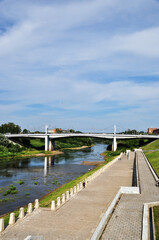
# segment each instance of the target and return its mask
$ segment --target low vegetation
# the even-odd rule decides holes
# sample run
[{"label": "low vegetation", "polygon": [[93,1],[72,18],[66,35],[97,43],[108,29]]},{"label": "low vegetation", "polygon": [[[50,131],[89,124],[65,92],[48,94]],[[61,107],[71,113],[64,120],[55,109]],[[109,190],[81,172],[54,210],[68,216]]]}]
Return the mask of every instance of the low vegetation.
[{"label": "low vegetation", "polygon": [[152,166],[158,175],[159,177],[159,151],[154,151],[156,152],[145,152],[145,154]]},{"label": "low vegetation", "polygon": [[23,180],[21,180],[17,181],[18,184],[21,185],[25,183]]},{"label": "low vegetation", "polygon": [[145,154],[152,166],[158,175],[159,175],[159,151],[153,151],[151,150],[155,150],[159,149],[159,140],[156,140],[152,142],[143,147],[143,150],[146,150]]},{"label": "low vegetation", "polygon": [[[155,150],[159,149],[159,140],[156,140],[152,142],[143,147],[143,150],[146,150],[145,154],[152,166],[158,175],[159,177],[159,151],[153,151],[151,150]],[[154,208],[153,206],[154,218],[155,230],[156,240],[159,240],[159,206],[155,206]]]},{"label": "low vegetation", "polygon": [[10,154],[18,153],[24,150],[24,149],[19,146],[18,144],[14,144],[7,139],[4,135],[0,134],[0,156],[4,156]]},{"label": "low vegetation", "polygon": [[14,185],[12,183],[7,191],[6,189],[6,193],[5,191],[3,195],[5,195],[3,196],[12,195],[18,193],[18,191]]},{"label": "low vegetation", "polygon": [[144,150],[154,150],[158,149],[159,151],[159,139],[157,140],[154,141],[154,140],[150,143],[143,147],[141,148]]},{"label": "low vegetation", "polygon": [[154,216],[155,230],[156,240],[159,240],[159,206],[154,206],[156,207],[153,207]]}]

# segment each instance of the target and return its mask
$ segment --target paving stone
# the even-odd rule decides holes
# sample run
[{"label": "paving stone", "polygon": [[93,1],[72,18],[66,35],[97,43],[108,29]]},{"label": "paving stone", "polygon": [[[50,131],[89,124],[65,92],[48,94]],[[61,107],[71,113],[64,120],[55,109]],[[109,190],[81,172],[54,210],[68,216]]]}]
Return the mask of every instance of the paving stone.
[{"label": "paving stone", "polygon": [[147,202],[159,201],[159,190],[155,185],[155,181],[147,164],[143,156],[143,152],[139,152],[137,153],[138,159],[139,177],[140,181],[141,193],[140,195],[122,195],[122,196],[104,232],[101,239],[103,240],[107,240],[109,239],[113,240],[122,239],[132,239],[139,240],[141,239],[142,229],[142,218],[143,204]]}]

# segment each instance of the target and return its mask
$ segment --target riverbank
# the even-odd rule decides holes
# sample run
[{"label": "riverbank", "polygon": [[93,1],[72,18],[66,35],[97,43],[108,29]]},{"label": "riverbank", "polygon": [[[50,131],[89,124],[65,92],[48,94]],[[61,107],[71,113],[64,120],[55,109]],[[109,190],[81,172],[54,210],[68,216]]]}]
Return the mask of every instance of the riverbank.
[{"label": "riverbank", "polygon": [[64,150],[62,149],[74,150],[79,150],[87,148],[90,148],[95,145],[90,145],[92,146],[83,146],[79,147],[65,148],[61,149]]},{"label": "riverbank", "polygon": [[50,156],[54,155],[63,154],[63,152],[58,150],[52,151],[47,151],[31,150],[27,150],[23,151],[19,153],[11,153],[13,152],[4,153],[0,152],[0,158],[3,159],[5,158],[6,159],[18,158],[31,157],[36,156],[34,157],[38,156],[36,157],[43,156]]},{"label": "riverbank", "polygon": [[39,153],[35,154],[31,155],[33,154],[28,154],[22,155],[19,157],[29,157],[33,156],[38,157],[48,156],[52,156],[56,155],[63,154],[63,152],[58,150],[54,150],[56,151],[51,151],[48,153]]},{"label": "riverbank", "polygon": [[102,164],[106,162],[104,161],[84,161],[80,164],[83,165],[96,166],[96,167],[101,165]]},{"label": "riverbank", "polygon": [[91,148],[94,145],[89,146],[74,147],[70,148],[64,148],[57,150],[52,151],[36,150],[25,150],[21,152],[15,153],[8,152],[6,153],[0,152],[0,158],[5,158],[9,159],[15,157],[15,158],[26,157],[37,157],[48,156],[52,156],[56,155],[63,154],[63,152],[62,150],[68,149],[66,150],[80,150],[88,148]]}]

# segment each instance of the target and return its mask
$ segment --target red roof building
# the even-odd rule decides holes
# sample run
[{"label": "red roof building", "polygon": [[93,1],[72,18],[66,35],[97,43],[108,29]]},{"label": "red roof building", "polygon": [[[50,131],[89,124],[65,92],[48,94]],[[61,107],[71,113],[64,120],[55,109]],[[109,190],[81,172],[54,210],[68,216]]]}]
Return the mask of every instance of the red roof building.
[{"label": "red roof building", "polygon": [[159,130],[156,128],[148,128],[147,133],[150,134],[154,133],[155,130]]}]

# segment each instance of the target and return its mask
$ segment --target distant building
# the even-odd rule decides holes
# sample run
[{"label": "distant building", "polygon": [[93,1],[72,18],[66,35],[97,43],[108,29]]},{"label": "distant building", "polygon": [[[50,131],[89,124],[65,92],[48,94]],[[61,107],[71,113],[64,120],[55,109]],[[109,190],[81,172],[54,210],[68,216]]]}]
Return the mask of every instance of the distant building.
[{"label": "distant building", "polygon": [[48,129],[48,133],[51,134],[55,133],[54,132],[54,129]]},{"label": "distant building", "polygon": [[48,133],[50,133],[50,134],[62,132],[62,129],[60,128],[56,128],[52,129],[48,129]]},{"label": "distant building", "polygon": [[69,129],[65,130],[60,128],[56,128],[52,129],[48,129],[48,133],[50,134],[59,133],[70,133],[70,130]]},{"label": "distant building", "polygon": [[153,131],[159,130],[159,129],[155,128],[148,128],[147,133],[149,134],[153,134],[155,132]]},{"label": "distant building", "polygon": [[54,133],[62,132],[62,129],[60,128],[54,128]]},{"label": "distant building", "polygon": [[159,129],[157,129],[153,131],[153,135],[154,134],[158,135],[159,133]]}]

